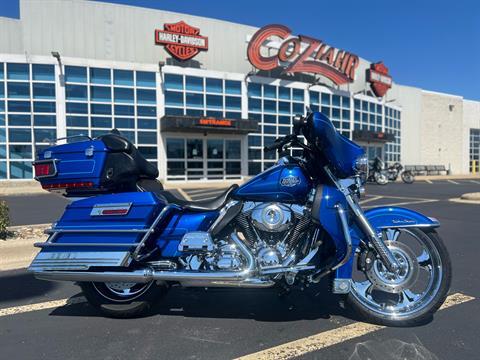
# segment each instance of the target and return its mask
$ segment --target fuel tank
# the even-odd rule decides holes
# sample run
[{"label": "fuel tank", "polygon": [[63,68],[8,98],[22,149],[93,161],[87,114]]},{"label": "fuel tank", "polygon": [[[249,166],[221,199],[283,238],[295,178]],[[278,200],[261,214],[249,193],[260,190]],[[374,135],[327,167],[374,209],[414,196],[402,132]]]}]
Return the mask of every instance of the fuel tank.
[{"label": "fuel tank", "polygon": [[311,181],[303,168],[296,164],[281,164],[274,166],[259,174],[243,185],[236,190],[233,196],[234,198],[246,201],[262,201],[260,202],[274,201],[296,203],[300,203],[305,201],[312,187]]}]

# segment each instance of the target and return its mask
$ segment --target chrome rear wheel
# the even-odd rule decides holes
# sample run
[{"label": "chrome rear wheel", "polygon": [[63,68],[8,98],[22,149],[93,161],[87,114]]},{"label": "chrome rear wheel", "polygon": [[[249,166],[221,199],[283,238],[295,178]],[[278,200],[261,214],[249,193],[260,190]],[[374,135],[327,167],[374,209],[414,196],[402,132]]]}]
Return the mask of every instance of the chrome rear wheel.
[{"label": "chrome rear wheel", "polygon": [[369,257],[370,261],[364,270],[356,270],[353,275],[351,292],[349,296],[350,302],[365,315],[374,321],[389,325],[406,326],[416,324],[432,314],[443,302],[450,286],[451,270],[450,261],[444,245],[434,231],[425,231],[420,228],[400,228],[383,230],[385,243],[397,260],[400,266],[399,272],[395,273],[388,271],[380,260],[374,257]]}]

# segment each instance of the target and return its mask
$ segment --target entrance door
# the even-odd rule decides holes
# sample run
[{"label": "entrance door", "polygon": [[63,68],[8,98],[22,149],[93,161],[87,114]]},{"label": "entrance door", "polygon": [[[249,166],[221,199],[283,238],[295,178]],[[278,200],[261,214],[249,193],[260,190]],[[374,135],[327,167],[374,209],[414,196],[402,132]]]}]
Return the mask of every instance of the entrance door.
[{"label": "entrance door", "polygon": [[241,176],[241,139],[203,138],[190,138],[166,137],[167,169],[167,180],[210,180],[239,179]]}]

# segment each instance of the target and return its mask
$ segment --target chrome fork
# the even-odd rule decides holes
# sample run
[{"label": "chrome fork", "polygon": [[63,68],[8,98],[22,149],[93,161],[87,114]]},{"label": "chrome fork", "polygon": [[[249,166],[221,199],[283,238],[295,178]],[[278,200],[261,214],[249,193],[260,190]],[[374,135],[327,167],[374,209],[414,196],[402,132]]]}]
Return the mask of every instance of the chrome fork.
[{"label": "chrome fork", "polygon": [[328,167],[324,167],[324,170],[339,190],[343,193],[350,208],[354,214],[358,224],[370,240],[382,262],[388,270],[396,274],[400,269],[400,265],[390,250],[385,244],[382,238],[377,234],[375,230],[369,222],[360,206],[356,202],[350,190],[344,186],[335,177]]}]

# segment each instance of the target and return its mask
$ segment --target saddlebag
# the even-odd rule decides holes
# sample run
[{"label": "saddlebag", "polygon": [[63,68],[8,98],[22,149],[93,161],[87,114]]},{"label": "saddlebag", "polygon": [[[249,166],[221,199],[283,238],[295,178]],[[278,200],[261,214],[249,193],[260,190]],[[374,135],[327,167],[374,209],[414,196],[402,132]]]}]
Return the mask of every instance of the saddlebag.
[{"label": "saddlebag", "polygon": [[47,231],[50,235],[47,242],[34,245],[42,249],[30,266],[30,271],[67,270],[87,270],[91,267],[107,267],[128,266],[130,262],[130,255],[144,237],[150,234],[155,220],[166,205],[151,192],[136,192],[92,197],[76,201],[68,205],[65,212],[58,222],[54,224],[53,228]]}]

